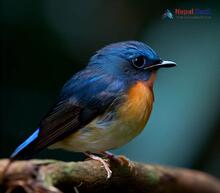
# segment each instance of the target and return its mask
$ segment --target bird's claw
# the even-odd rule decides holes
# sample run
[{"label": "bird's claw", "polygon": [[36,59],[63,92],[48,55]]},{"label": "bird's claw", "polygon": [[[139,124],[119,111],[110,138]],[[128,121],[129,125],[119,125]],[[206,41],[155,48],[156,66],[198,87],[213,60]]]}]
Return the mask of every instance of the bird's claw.
[{"label": "bird's claw", "polygon": [[127,166],[131,172],[135,171],[135,164],[130,160],[124,156],[122,155],[117,156],[115,157],[118,162],[119,162],[121,166]]},{"label": "bird's claw", "polygon": [[111,160],[116,162],[120,164],[122,166],[127,166],[132,173],[133,171],[136,175],[135,164],[133,162],[126,157],[122,155],[117,156],[109,152],[103,152],[103,156],[104,155]]},{"label": "bird's claw", "polygon": [[89,153],[85,153],[87,156],[94,160],[101,162],[107,174],[107,179],[108,179],[112,176],[112,172],[110,168],[110,166],[108,162],[108,160],[106,160],[100,157]]}]

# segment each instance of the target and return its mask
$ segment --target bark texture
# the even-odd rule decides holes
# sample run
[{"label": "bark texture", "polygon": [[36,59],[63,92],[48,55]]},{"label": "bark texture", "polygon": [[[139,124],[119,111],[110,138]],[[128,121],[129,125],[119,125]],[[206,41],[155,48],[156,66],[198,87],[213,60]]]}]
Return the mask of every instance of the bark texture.
[{"label": "bark texture", "polygon": [[65,162],[53,160],[39,160],[19,161],[15,161],[9,164],[9,160],[3,158],[0,162],[0,184],[1,192],[5,192],[9,193],[13,192],[44,193],[65,193],[74,192],[78,193],[91,192],[89,193],[98,192],[131,193],[135,192],[142,193],[220,193],[220,183],[217,179],[202,172],[185,169],[172,168],[155,165],[151,165],[133,162],[134,166],[133,171],[126,164],[122,165],[111,160],[110,166],[113,173],[111,179],[106,179],[106,173],[101,164],[97,161],[91,160],[80,162]]}]

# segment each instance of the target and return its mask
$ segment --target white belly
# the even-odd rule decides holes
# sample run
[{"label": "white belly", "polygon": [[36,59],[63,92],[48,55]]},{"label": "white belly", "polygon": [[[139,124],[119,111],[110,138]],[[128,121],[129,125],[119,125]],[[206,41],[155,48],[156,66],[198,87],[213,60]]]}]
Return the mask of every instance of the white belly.
[{"label": "white belly", "polygon": [[91,124],[88,126],[75,133],[61,141],[50,147],[53,148],[60,148],[65,149],[70,151],[81,152],[87,152],[85,151],[94,152],[99,152],[108,150],[119,147],[128,142],[137,135],[138,135],[143,128],[139,129],[136,129],[135,125],[130,125],[119,123],[121,124],[115,124],[115,126],[111,125],[113,126],[106,128],[97,128],[91,127]]}]

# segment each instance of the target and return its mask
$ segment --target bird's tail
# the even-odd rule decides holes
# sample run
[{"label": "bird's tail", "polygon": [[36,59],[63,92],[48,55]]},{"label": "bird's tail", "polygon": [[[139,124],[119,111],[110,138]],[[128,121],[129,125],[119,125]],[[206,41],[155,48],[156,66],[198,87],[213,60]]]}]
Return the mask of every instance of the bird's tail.
[{"label": "bird's tail", "polygon": [[40,130],[40,128],[39,128],[30,136],[20,145],[16,148],[12,154],[11,153],[10,159],[19,159],[30,158],[36,151],[35,152],[35,147],[38,137]]}]

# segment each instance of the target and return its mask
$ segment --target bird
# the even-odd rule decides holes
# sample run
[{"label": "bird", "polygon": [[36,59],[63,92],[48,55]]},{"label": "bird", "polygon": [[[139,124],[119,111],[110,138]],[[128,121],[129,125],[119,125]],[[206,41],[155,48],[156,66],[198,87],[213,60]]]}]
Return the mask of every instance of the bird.
[{"label": "bird", "polygon": [[150,116],[153,107],[154,97],[153,87],[158,69],[165,67],[172,67],[176,66],[176,62],[162,60],[156,52],[146,44],[139,41],[131,40],[120,42],[112,43],[98,50],[90,59],[87,65],[82,70],[75,73],[64,85],[56,101],[47,114],[43,117],[34,133],[30,136],[14,150],[10,157],[12,160],[21,159],[28,159],[45,148],[56,149],[62,149],[74,152],[81,152],[93,159],[101,162],[107,173],[107,178],[111,177],[112,172],[105,160],[98,155],[106,155],[112,158],[112,154],[107,151],[115,149],[129,142],[143,130]]}]

